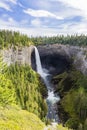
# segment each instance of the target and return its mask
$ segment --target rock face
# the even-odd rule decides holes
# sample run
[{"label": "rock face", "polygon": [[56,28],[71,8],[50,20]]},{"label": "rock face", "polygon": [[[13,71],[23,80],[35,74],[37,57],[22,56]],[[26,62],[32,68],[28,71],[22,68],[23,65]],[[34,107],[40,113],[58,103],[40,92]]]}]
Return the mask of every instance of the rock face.
[{"label": "rock face", "polygon": [[[86,47],[84,48],[77,46],[73,46],[57,44],[53,44],[51,45],[42,45],[37,47],[39,51],[40,55],[43,68],[47,69],[51,74],[57,74],[62,72],[68,69],[69,69],[70,65],[73,64],[74,64],[77,69],[82,71],[85,74],[87,74],[87,49]],[[34,70],[36,69],[35,58],[34,50],[34,46],[29,46],[31,47],[21,47],[14,49],[13,47],[8,49],[9,50],[5,50],[1,51],[3,56],[3,60],[9,65],[14,63],[17,62],[20,64],[27,64],[31,65]]]},{"label": "rock face", "polygon": [[2,50],[1,52],[3,56],[3,61],[7,63],[8,67],[10,64],[13,64],[17,62],[20,64],[27,64],[31,65],[31,54],[34,48],[35,47],[32,46],[28,47],[18,47],[16,48],[12,47],[7,50]]},{"label": "rock face", "polygon": [[[57,74],[62,72],[68,69],[69,69],[69,68],[71,64],[75,65],[75,67],[79,70],[80,70],[85,74],[87,74],[87,49],[86,47],[84,48],[77,46],[62,45],[60,44],[53,44],[51,45],[42,45],[37,47],[39,51],[40,55],[43,68],[46,68],[49,72],[53,74]],[[32,52],[32,65],[33,69],[35,69],[35,65],[34,52]]]}]

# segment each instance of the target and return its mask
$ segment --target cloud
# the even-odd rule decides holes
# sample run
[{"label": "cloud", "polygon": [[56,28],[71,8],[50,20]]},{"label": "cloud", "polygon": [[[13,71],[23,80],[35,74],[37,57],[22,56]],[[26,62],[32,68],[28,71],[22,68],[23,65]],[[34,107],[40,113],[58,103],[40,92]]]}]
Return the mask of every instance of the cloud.
[{"label": "cloud", "polygon": [[63,2],[63,3],[68,4],[68,6],[74,7],[74,8],[86,11],[87,13],[87,5],[86,7],[87,3],[87,0],[78,0],[80,1],[72,0],[57,0]]},{"label": "cloud", "polygon": [[23,6],[19,1],[18,4],[21,8],[25,8],[25,6]]},{"label": "cloud", "polygon": [[0,1],[0,8],[2,8],[8,11],[11,11],[11,9],[9,5],[3,1],[4,2]]},{"label": "cloud", "polygon": [[2,8],[8,11],[12,11],[10,3],[15,4],[17,4],[17,0],[2,0],[4,1],[0,1],[0,8]]},{"label": "cloud", "polygon": [[58,4],[59,5],[60,3],[60,8],[61,10],[55,13],[57,14],[61,14],[59,15],[65,17],[63,18],[68,17],[72,17],[77,15],[81,16],[85,18],[87,18],[87,0],[45,0],[48,1],[50,4],[51,2],[54,6],[56,2],[56,6]]},{"label": "cloud", "polygon": [[40,19],[37,18],[31,21],[32,26],[38,27],[39,26],[40,28],[41,24],[42,24]]},{"label": "cloud", "polygon": [[61,19],[59,20],[63,19],[63,18],[52,13],[48,11],[44,10],[35,10],[30,8],[26,10],[24,10],[24,14],[25,13],[34,17],[38,17],[37,18],[41,17],[45,17],[46,19],[46,17],[50,18]]},{"label": "cloud", "polygon": [[37,0],[35,4],[38,8],[39,9],[50,10],[52,5],[51,4],[49,1],[45,0],[38,0],[38,2]]},{"label": "cloud", "polygon": [[6,0],[4,1],[10,2],[14,4],[17,4],[17,0]]},{"label": "cloud", "polygon": [[[27,34],[29,36],[48,36],[59,35],[63,35],[61,34],[65,35],[70,34],[68,35],[75,34],[87,34],[87,28],[86,30],[87,26],[86,21],[84,21],[79,24],[77,23],[73,24],[73,22],[64,24],[64,23],[59,26],[53,27],[45,26],[41,26],[42,25],[41,21],[38,20],[40,19],[35,19],[31,22],[32,24],[32,26],[22,26],[23,22],[22,20],[19,25],[19,22],[15,21],[13,18],[9,17],[7,21],[5,21],[2,19],[0,19],[0,29],[6,29],[16,31],[18,31],[23,34]],[[40,27],[39,25],[40,24]]]},{"label": "cloud", "polygon": [[[73,9],[78,9],[83,14],[83,16],[86,16],[87,17],[87,0],[80,0],[78,1],[78,0],[56,0],[56,1],[59,1],[66,5],[67,7],[72,7]],[[55,1],[55,0],[54,0]]]},{"label": "cloud", "polygon": [[3,26],[5,28],[3,29],[8,28],[9,29],[11,27],[17,27],[18,23],[11,17],[7,17],[7,20],[5,20],[1,18],[0,21],[0,30]]},{"label": "cloud", "polygon": [[9,17],[8,20],[8,22],[13,24],[14,23],[15,25],[16,22],[12,19],[14,18]]},{"label": "cloud", "polygon": [[29,23],[27,19],[23,19],[22,21],[21,19],[21,23],[22,25],[27,24]]}]

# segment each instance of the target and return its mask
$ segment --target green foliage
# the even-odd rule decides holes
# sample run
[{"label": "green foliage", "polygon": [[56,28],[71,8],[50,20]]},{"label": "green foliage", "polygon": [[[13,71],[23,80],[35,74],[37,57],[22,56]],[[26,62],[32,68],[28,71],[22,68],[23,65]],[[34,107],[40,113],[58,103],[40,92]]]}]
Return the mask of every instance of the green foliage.
[{"label": "green foliage", "polygon": [[0,49],[7,48],[11,47],[13,44],[14,47],[19,46],[26,46],[24,45],[28,46],[32,44],[33,44],[29,37],[27,35],[23,35],[18,32],[5,30],[0,30]]},{"label": "green foliage", "polygon": [[69,113],[70,116],[74,118],[74,117],[80,119],[80,121],[84,121],[87,115],[86,116],[87,106],[87,94],[84,89],[85,88],[80,88],[77,90],[72,90],[65,95],[62,101],[62,106],[64,107],[65,111]]},{"label": "green foliage", "polygon": [[69,70],[71,71],[65,72],[59,75],[54,78],[54,82],[56,81],[58,85],[57,86],[57,90],[55,91],[59,92],[62,98],[61,102],[60,102],[62,107],[63,107],[64,110],[68,115],[69,116],[67,122],[66,121],[67,126],[71,128],[76,129],[78,128],[79,124],[82,124],[83,125],[86,119],[87,115],[87,76],[84,75],[80,72],[74,69]]},{"label": "green foliage", "polygon": [[83,46],[87,45],[87,36],[83,35],[77,36],[79,35],[71,35],[63,36],[65,35],[60,35],[49,37],[48,36],[42,37],[41,36],[37,37],[33,37],[29,38],[27,35],[23,35],[18,32],[5,30],[0,30],[0,47],[1,49],[5,47],[5,48],[10,47],[13,45],[14,47],[17,46],[28,46],[32,44],[36,45],[43,44],[58,44],[56,43],[63,44],[76,45]]},{"label": "green foliage", "polygon": [[[28,65],[22,66],[17,65],[19,64],[13,65],[12,65],[8,67],[2,62],[2,58],[0,58],[0,130],[26,130],[43,130],[44,126],[44,125],[40,120],[38,117],[39,117],[44,121],[45,121],[45,117],[47,113],[47,105],[45,99],[45,95],[47,95],[47,90],[40,80],[40,79],[39,75],[34,72]],[[14,105],[12,108],[13,103],[21,106],[21,108],[29,111],[28,113],[27,111],[21,110],[20,111],[18,107],[17,110]],[[33,114],[31,114],[34,113],[39,116],[37,117]],[[44,86],[43,93],[42,90],[41,90]],[[31,113],[29,113],[30,112],[33,112]]]},{"label": "green foliage", "polygon": [[15,102],[15,96],[14,98],[15,92],[13,87],[12,89],[12,84],[11,79],[10,81],[6,75],[6,72],[3,70],[6,70],[6,67],[4,63],[3,64],[1,57],[0,59],[0,106],[5,106],[9,104],[11,104]]},{"label": "green foliage", "polygon": [[[46,86],[45,88],[43,81],[41,81],[41,77],[39,77],[39,86],[40,92],[44,99],[45,98],[46,98],[48,94],[48,91]],[[38,74],[38,76],[39,76],[39,75]],[[43,88],[43,86],[44,86],[44,87]]]},{"label": "green foliage", "polygon": [[68,129],[67,127],[64,127],[60,124],[58,124],[56,130],[70,130],[72,129]]},{"label": "green foliage", "polygon": [[14,98],[15,92],[13,87],[12,89],[12,84],[11,80],[7,79],[7,77],[3,74],[4,75],[0,74],[0,104],[1,106],[5,106],[9,104],[11,104],[15,102],[15,96]]},{"label": "green foliage", "polygon": [[43,122],[35,115],[34,114],[29,112],[25,110],[21,110],[19,107],[15,106],[8,106],[8,108],[6,108],[0,107],[0,130],[43,130],[45,126]]},{"label": "green foliage", "polygon": [[66,35],[68,36],[60,35],[56,35],[58,36],[46,37],[48,36],[43,37],[39,36],[41,37],[32,37],[31,39],[34,43],[35,45],[42,44],[57,44],[57,43],[61,44],[65,44],[66,45],[67,44],[72,45],[76,45],[83,46],[87,45],[87,36],[85,35],[79,35],[81,36],[75,35]]},{"label": "green foliage", "polygon": [[84,123],[84,130],[87,130],[87,118]]},{"label": "green foliage", "polygon": [[77,129],[79,124],[79,120],[74,118],[70,118],[66,123],[65,125],[69,128],[73,128],[75,130]]},{"label": "green foliage", "polygon": [[21,109],[25,109],[29,111],[30,112],[34,113],[40,117],[42,119],[44,119],[46,115],[47,111],[47,105],[45,99],[44,100],[43,95],[41,91],[41,88],[44,87],[44,89],[43,94],[44,92],[46,93],[45,87],[40,81],[39,77],[36,73],[36,72],[31,69],[28,65],[23,66],[19,66],[18,64],[14,65],[11,65],[8,69],[8,71],[7,76],[9,77],[13,84],[14,89],[15,87],[16,97],[16,103],[20,105],[23,108]]}]

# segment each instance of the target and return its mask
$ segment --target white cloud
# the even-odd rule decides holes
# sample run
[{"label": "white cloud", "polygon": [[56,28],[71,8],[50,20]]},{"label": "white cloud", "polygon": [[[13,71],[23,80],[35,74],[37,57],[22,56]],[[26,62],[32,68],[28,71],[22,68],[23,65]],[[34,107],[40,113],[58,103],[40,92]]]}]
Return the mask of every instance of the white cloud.
[{"label": "white cloud", "polygon": [[36,10],[32,9],[28,8],[30,9],[24,10],[24,13],[31,15],[31,16],[39,18],[40,17],[46,17],[60,19],[64,19],[60,16],[58,16],[48,11],[44,10]]},{"label": "white cloud", "polygon": [[24,24],[28,24],[29,21],[27,19],[24,19],[22,20],[21,21],[22,26]]},{"label": "white cloud", "polygon": [[14,4],[17,4],[17,0],[6,0],[4,1],[10,2]]},{"label": "white cloud", "polygon": [[66,4],[68,4],[68,5],[78,9],[83,10],[87,12],[87,0],[78,0],[80,1],[74,0],[57,0],[63,2]]},{"label": "white cloud", "polygon": [[2,27],[6,28],[4,27],[8,27],[9,30],[9,27],[15,27],[19,24],[12,18],[10,17],[9,16],[7,20],[0,19],[0,30]]},{"label": "white cloud", "polygon": [[17,0],[2,0],[4,1],[0,1],[0,8],[2,8],[8,11],[12,11],[10,4],[10,3],[15,4],[17,4]]},{"label": "white cloud", "polygon": [[8,20],[8,22],[13,24],[14,23],[16,22],[12,19],[14,18],[9,17]]},{"label": "white cloud", "polygon": [[21,8],[25,8],[19,1],[18,4]]},{"label": "white cloud", "polygon": [[51,3],[49,1],[45,0],[39,0],[36,2],[36,6],[40,9],[49,10],[51,9]]},{"label": "white cloud", "polygon": [[62,5],[62,10],[58,12],[55,13],[58,14],[59,14],[65,18],[66,17],[72,17],[77,15],[81,16],[85,18],[87,18],[87,0],[45,0],[48,1],[50,4],[50,2],[54,2],[54,6],[55,5],[55,1],[57,5],[57,1],[59,5],[59,1]]},{"label": "white cloud", "polygon": [[0,8],[2,8],[8,11],[11,11],[11,9],[9,5],[3,1],[0,1]]},{"label": "white cloud", "polygon": [[34,19],[37,21],[33,21],[32,25],[33,23],[35,26],[31,26],[29,27],[30,26],[25,27],[21,25],[22,23],[21,21],[20,24],[16,21],[10,17],[9,16],[8,21],[5,21],[0,19],[0,29],[6,29],[15,31],[19,31],[24,34],[27,34],[29,36],[47,36],[45,35],[50,36],[61,34],[65,35],[70,34],[68,35],[75,34],[87,34],[87,24],[86,24],[87,22],[85,21],[81,22],[83,23],[77,24],[79,23],[74,24],[72,23],[62,24],[58,27],[51,28],[50,26],[50,28],[45,26],[46,27],[40,26],[38,26],[35,28],[36,25],[42,24],[38,22],[37,23],[38,19]]},{"label": "white cloud", "polygon": [[38,27],[39,26],[40,27],[42,23],[41,23],[40,19],[37,18],[31,21],[31,23],[32,25]]},{"label": "white cloud", "polygon": [[[78,1],[78,0],[56,0],[56,1],[59,1],[65,4],[65,5],[69,7],[73,7],[74,9],[77,9],[83,13],[83,16],[85,16],[86,15],[87,18],[87,0],[80,0]],[[55,0],[54,0],[55,1]]]}]

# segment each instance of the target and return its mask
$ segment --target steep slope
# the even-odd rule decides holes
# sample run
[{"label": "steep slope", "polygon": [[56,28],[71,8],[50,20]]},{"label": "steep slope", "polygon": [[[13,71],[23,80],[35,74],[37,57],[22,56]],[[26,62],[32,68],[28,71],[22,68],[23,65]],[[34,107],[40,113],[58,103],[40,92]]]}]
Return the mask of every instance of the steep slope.
[{"label": "steep slope", "polygon": [[[43,130],[45,126],[39,118],[44,119],[44,118],[46,114],[45,107],[46,103],[44,99],[43,91],[41,91],[45,88],[42,89],[43,85],[40,82],[39,76],[28,66],[24,66],[14,65],[8,67],[4,65],[1,59],[0,60],[0,130]],[[37,115],[34,115],[35,114]]]},{"label": "steep slope", "polygon": [[47,91],[45,86],[41,83],[40,78],[32,69],[30,69],[32,68],[27,65],[23,66],[23,65],[14,64],[16,65],[12,65],[8,68],[7,75],[12,82],[13,86],[12,86],[15,90],[16,103],[21,106],[22,109],[27,110],[30,112],[34,113],[35,114],[41,118],[42,119],[44,119],[46,115],[47,111],[47,107],[46,102],[44,98],[45,94],[47,94]]},{"label": "steep slope", "polygon": [[45,125],[37,116],[32,113],[29,112],[25,110],[23,110],[16,106],[9,106],[6,108],[0,107],[0,130],[43,130],[45,126]]}]

